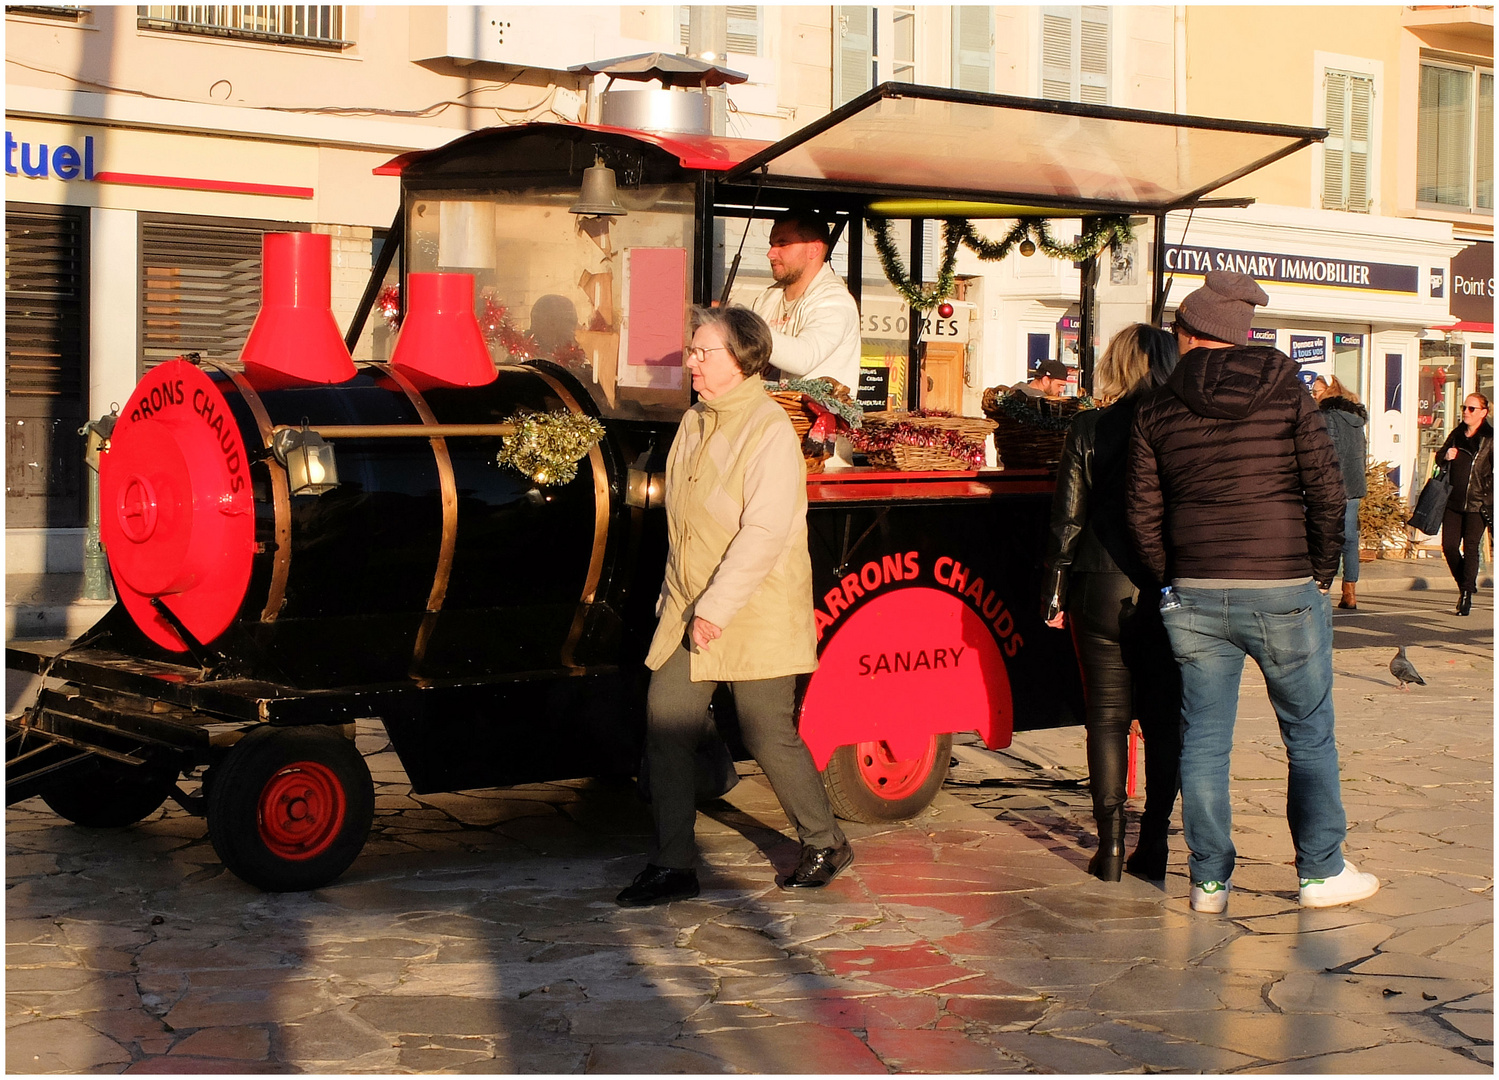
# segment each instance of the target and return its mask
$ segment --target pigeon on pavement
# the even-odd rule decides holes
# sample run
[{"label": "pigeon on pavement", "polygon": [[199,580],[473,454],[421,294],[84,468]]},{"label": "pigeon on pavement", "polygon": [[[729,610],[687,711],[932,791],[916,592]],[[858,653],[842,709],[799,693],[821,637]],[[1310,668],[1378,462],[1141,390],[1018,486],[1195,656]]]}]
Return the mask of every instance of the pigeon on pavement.
[{"label": "pigeon on pavement", "polygon": [[1396,655],[1391,661],[1389,667],[1390,672],[1396,679],[1400,689],[1404,691],[1408,690],[1408,684],[1413,682],[1425,686],[1425,682],[1414,666],[1406,657],[1406,646],[1401,646]]}]

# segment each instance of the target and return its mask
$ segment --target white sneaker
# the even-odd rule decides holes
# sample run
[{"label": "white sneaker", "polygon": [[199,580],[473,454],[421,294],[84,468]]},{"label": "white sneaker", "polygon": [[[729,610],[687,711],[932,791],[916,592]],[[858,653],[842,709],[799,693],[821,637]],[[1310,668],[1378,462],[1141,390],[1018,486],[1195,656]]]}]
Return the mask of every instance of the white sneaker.
[{"label": "white sneaker", "polygon": [[1300,903],[1302,907],[1317,908],[1336,906],[1356,902],[1372,896],[1381,887],[1376,875],[1359,872],[1353,864],[1345,860],[1344,868],[1337,876],[1326,878],[1300,878]]},{"label": "white sneaker", "polygon": [[1231,885],[1231,881],[1208,881],[1192,884],[1190,892],[1190,905],[1192,910],[1200,912],[1217,914],[1225,911]]}]

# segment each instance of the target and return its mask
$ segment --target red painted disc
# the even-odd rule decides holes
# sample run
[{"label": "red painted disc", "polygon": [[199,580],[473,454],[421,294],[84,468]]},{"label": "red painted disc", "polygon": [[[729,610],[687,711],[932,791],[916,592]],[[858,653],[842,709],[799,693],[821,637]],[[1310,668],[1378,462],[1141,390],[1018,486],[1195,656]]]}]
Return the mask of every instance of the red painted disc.
[{"label": "red painted disc", "polygon": [[300,761],[285,766],[266,782],[257,807],[257,824],[262,842],[279,858],[296,861],[311,859],[328,849],[339,836],[347,813],[347,797],[338,776],[325,765],[314,761]]},{"label": "red painted disc", "polygon": [[[924,754],[930,753],[933,734],[976,730],[990,747],[1008,745],[1012,720],[1009,678],[1003,652],[989,620],[951,589],[908,587],[882,593],[839,621],[824,644],[803,702],[799,730],[819,769],[825,768],[835,749],[843,745],[882,745],[880,768],[886,779],[908,783]],[[993,616],[1012,629],[1014,621],[992,597]]]},{"label": "red painted disc", "polygon": [[134,391],[100,457],[100,532],[121,601],[144,632],[155,642],[177,652],[187,648],[173,628],[150,604],[158,596],[199,642],[210,643],[230,625],[247,592],[254,552],[254,509],[248,474],[248,459],[240,432],[219,389],[203,371],[186,361],[172,360],[148,372]]}]

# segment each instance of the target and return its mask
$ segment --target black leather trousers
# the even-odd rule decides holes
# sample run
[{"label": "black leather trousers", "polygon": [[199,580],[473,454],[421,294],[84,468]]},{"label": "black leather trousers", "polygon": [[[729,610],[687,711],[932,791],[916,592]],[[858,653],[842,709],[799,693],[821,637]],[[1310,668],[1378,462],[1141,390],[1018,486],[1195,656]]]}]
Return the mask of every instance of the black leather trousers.
[{"label": "black leather trousers", "polygon": [[1095,818],[1101,823],[1121,817],[1126,799],[1129,729],[1131,720],[1138,717],[1145,743],[1146,803],[1141,822],[1141,835],[1165,835],[1179,786],[1181,679],[1154,596],[1137,605],[1137,591],[1123,573],[1073,573],[1066,608],[1084,680],[1088,768]]}]

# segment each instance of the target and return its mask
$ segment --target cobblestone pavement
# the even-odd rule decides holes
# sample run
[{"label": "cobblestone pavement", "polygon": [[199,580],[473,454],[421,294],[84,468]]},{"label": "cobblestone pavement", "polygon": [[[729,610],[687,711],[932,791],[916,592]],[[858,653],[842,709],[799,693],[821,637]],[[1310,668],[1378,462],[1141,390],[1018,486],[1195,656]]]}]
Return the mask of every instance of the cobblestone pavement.
[{"label": "cobblestone pavement", "polygon": [[[1084,873],[1092,842],[1079,728],[1024,733],[1003,753],[960,744],[946,790],[920,819],[888,826],[850,825],[858,862],[823,894],[785,895],[772,882],[797,855],[774,797],[751,764],[737,788],[698,817],[705,864],[701,898],[656,909],[620,910],[611,897],[639,869],[650,823],[630,784],[579,781],[464,794],[413,796],[378,724],[359,732],[379,790],[376,830],[360,859],[338,883],[309,894],[263,895],[221,869],[200,820],[171,805],[125,831],[71,827],[34,799],[7,811],[7,1069],[12,1072],[797,1072],[1491,1072],[1493,982],[1492,609],[1487,591],[1470,621],[1447,616],[1452,596],[1436,591],[1361,596],[1359,614],[1338,617],[1337,698],[1351,858],[1385,882],[1378,896],[1358,906],[1300,912],[1284,814],[1285,761],[1257,672],[1246,675],[1234,760],[1234,804],[1240,863],[1226,916],[1198,916],[1187,909],[1184,843],[1175,829],[1167,883],[1098,883]],[[1430,685],[1397,692],[1386,665],[1401,643]]]}]

